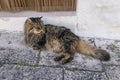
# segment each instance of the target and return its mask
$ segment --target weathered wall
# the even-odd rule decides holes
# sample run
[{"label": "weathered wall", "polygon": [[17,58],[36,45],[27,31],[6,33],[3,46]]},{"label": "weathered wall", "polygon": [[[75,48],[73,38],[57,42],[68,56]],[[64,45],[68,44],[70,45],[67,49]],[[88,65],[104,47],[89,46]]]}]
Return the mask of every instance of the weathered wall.
[{"label": "weathered wall", "polygon": [[77,23],[78,23],[76,27],[76,33],[82,36],[91,37],[98,37],[107,38],[116,39],[120,39],[120,0],[78,0],[77,15]]},{"label": "weathered wall", "polygon": [[[43,19],[44,21],[44,23],[49,23],[59,25],[63,25],[69,28],[78,35],[80,36],[89,37],[97,37],[101,38],[116,39],[120,39],[120,0],[78,0],[77,4],[77,8],[76,15],[70,14],[67,16],[64,15],[64,13],[60,13],[58,14],[63,16],[54,16],[54,13],[52,16],[48,16],[48,13],[46,17],[45,15]],[[0,18],[0,29],[4,29],[14,31],[14,30],[21,31],[23,30],[24,21],[26,20],[26,17],[19,17],[15,18],[11,17],[11,18],[6,17],[2,18],[4,17]],[[10,15],[13,16],[38,16],[38,15],[40,16],[44,14],[37,14],[37,15],[33,13],[32,14],[28,12],[27,14],[23,13],[15,14]],[[0,15],[5,15],[5,13],[0,13]],[[7,16],[9,16],[8,13]],[[70,16],[71,15],[73,16]]]}]

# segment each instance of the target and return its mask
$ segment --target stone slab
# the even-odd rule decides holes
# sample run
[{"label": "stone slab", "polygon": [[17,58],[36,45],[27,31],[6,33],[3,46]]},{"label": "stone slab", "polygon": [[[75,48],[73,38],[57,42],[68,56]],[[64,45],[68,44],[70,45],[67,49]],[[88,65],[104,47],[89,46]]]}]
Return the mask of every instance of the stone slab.
[{"label": "stone slab", "polygon": [[34,67],[26,66],[12,65],[5,65],[1,67],[0,70],[0,80],[62,80],[63,78],[62,69],[58,68],[43,67],[42,66],[40,67]]}]

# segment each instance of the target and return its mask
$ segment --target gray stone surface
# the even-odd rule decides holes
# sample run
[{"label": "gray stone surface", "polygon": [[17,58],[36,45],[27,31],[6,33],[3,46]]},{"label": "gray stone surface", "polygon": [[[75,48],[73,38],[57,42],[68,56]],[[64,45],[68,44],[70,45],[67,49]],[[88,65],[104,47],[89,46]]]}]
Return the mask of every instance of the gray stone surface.
[{"label": "gray stone surface", "polygon": [[1,43],[0,48],[0,61],[2,62],[9,63],[7,62],[11,63],[26,64],[32,65],[36,64],[37,56],[39,52],[40,51],[35,51],[28,47],[24,45],[23,40],[24,37],[22,33],[20,32],[4,32],[6,31],[0,33],[1,34],[0,39],[0,45]]},{"label": "gray stone surface", "polygon": [[104,64],[111,65],[120,65],[120,41],[116,40],[111,40],[99,39],[95,39],[95,42],[96,46],[106,50],[110,53],[111,57],[111,60],[108,62],[103,62]]},{"label": "gray stone surface", "polygon": [[75,54],[74,60],[69,63],[64,65],[66,67],[75,69],[74,68],[85,70],[98,71],[102,71],[102,65],[100,61],[95,59],[91,57],[86,56],[77,54],[76,56]]},{"label": "gray stone surface", "polygon": [[62,80],[63,78],[63,77],[62,74],[63,76],[62,69],[58,68],[45,67],[39,66],[41,67],[34,67],[26,66],[12,65],[5,65],[1,67],[0,70],[0,80]]},{"label": "gray stone surface", "polygon": [[109,79],[110,80],[120,80],[120,66],[107,66],[105,67],[106,71],[106,74]]},{"label": "gray stone surface", "polygon": [[27,49],[22,49],[18,48],[14,49],[8,47],[4,48],[5,47],[0,47],[0,62],[7,63],[11,63],[24,64],[35,65],[36,64],[37,56],[39,52],[37,51],[35,51]]},{"label": "gray stone surface", "polygon": [[56,62],[53,60],[55,53],[49,52],[41,52],[41,56],[39,64],[41,65],[54,66],[52,65],[56,66],[60,66],[70,68],[74,68],[87,70],[98,71],[102,71],[102,69],[101,62],[98,60],[93,59],[92,57],[88,57],[87,55],[87,57],[83,55],[77,53],[74,58],[73,61],[72,61],[69,63],[64,65],[60,65],[59,62]]},{"label": "gray stone surface", "polygon": [[23,33],[21,32],[10,32],[4,31],[0,31],[0,42],[1,46],[0,44],[1,47],[5,47],[18,48],[26,48],[26,47],[23,42],[24,38]]},{"label": "gray stone surface", "polygon": [[66,69],[65,74],[64,76],[65,80],[108,80],[108,79],[105,74],[105,73],[96,72],[82,71],[67,71]]},{"label": "gray stone surface", "polygon": [[116,40],[112,40],[93,38],[82,38],[87,44],[101,48],[106,50],[110,53],[111,57],[111,60],[107,62],[102,61],[102,62],[91,57],[76,53],[75,57],[74,58],[71,62],[64,65],[59,64],[59,63],[54,61],[53,59],[55,55],[55,53],[48,51],[41,51],[43,52],[33,50],[30,47],[26,46],[25,45],[23,41],[24,39],[23,33],[21,32],[14,32],[0,31],[0,80],[119,80],[120,78],[120,41]]},{"label": "gray stone surface", "polygon": [[58,63],[53,60],[55,55],[55,53],[54,53],[50,51],[51,52],[47,51],[43,51],[40,53],[40,57],[39,64],[41,65],[54,66],[56,66],[60,64]]}]

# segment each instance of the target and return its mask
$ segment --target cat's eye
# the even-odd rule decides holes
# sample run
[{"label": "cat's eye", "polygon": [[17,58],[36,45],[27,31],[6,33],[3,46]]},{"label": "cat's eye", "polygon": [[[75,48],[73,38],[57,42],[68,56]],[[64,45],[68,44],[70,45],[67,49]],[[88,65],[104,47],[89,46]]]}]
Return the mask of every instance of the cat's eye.
[{"label": "cat's eye", "polygon": [[39,30],[42,28],[38,27],[35,29]]}]

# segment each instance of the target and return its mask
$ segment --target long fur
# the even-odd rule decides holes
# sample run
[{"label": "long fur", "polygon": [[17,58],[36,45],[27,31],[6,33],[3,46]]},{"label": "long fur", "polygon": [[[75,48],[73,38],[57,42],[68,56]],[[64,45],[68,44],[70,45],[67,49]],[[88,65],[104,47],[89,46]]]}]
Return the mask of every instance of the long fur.
[{"label": "long fur", "polygon": [[33,47],[33,49],[42,50],[51,50],[57,53],[55,58],[54,59],[55,61],[59,61],[62,64],[64,64],[71,61],[74,57],[74,55],[77,51],[78,52],[85,55],[95,57],[93,58],[99,59],[105,61],[106,61],[110,60],[110,56],[108,52],[104,50],[99,49],[95,47],[88,45],[76,35],[75,34],[71,32],[71,30],[63,26],[59,26],[48,24],[44,25],[42,19],[41,21],[41,17],[39,18],[30,18],[26,20],[24,28],[25,41],[27,45],[29,45]]}]

